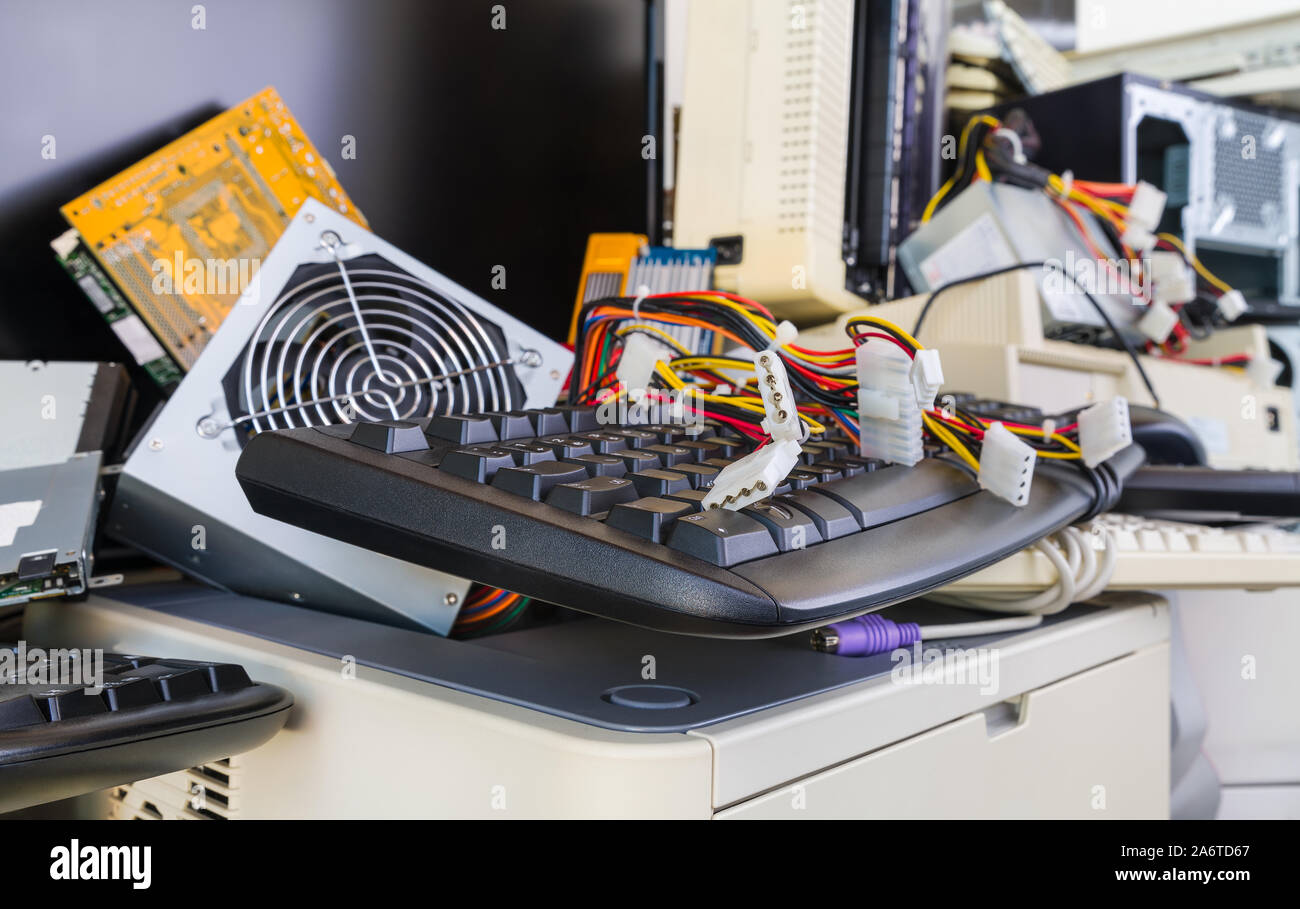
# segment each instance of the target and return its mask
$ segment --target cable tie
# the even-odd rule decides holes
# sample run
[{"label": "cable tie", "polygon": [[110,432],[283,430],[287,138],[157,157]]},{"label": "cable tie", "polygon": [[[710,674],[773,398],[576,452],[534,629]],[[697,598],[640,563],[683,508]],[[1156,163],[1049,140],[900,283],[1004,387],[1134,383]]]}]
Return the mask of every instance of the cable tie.
[{"label": "cable tie", "polygon": [[637,289],[637,294],[632,306],[633,320],[640,321],[640,306],[650,293],[650,288],[645,284],[640,284]]}]

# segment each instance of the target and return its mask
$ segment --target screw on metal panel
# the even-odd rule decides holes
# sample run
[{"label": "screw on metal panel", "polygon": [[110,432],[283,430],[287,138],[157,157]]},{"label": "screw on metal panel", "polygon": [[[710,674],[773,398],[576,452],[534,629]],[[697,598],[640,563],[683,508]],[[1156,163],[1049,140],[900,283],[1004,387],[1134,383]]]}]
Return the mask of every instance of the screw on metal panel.
[{"label": "screw on metal panel", "polygon": [[154,438],[149,441],[148,446],[151,451],[160,451],[164,448],[163,441],[159,438]]},{"label": "screw on metal panel", "polygon": [[331,230],[327,230],[321,234],[320,240],[322,245],[328,248],[336,248],[342,243],[341,239],[337,233]]},{"label": "screw on metal panel", "polygon": [[521,350],[517,361],[522,365],[530,367],[536,367],[542,365],[542,357],[538,351],[530,349]]},{"label": "screw on metal panel", "polygon": [[315,219],[313,214],[309,213],[303,216],[306,223],[313,223]]},{"label": "screw on metal panel", "polygon": [[558,370],[551,370],[550,375],[550,379],[560,379],[560,374]]},{"label": "screw on metal panel", "polygon": [[445,595],[444,600],[445,605],[450,606],[456,606],[459,602],[459,597],[455,592],[450,592]]},{"label": "screw on metal panel", "polygon": [[296,601],[300,601],[303,599],[302,595],[298,592],[290,592],[291,599]]}]

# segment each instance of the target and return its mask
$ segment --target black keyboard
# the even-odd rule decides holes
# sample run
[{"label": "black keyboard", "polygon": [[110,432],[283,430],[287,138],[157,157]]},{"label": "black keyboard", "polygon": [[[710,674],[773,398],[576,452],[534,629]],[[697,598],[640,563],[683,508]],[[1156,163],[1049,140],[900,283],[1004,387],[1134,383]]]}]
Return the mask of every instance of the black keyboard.
[{"label": "black keyboard", "polygon": [[[52,658],[33,663],[29,651],[10,648],[4,663],[8,671],[0,676],[0,813],[160,775],[248,751],[270,739],[286,723],[293,696],[280,688],[252,681],[240,665],[104,653],[101,677],[94,674],[94,653],[84,651],[44,652]],[[84,670],[66,654],[82,654],[92,661]],[[98,689],[85,687],[86,682],[98,683]]]},{"label": "black keyboard", "polygon": [[726,637],[782,635],[912,598],[995,562],[1082,517],[1113,506],[1124,478],[1142,462],[1142,450],[1132,445],[1092,472],[1054,462],[1037,464],[1030,503],[1020,509],[979,489],[972,473],[956,457],[936,452],[911,468],[858,457],[847,437],[813,437],[803,445],[801,462],[771,498],[739,510],[701,510],[701,502],[718,471],[752,447],[718,425],[600,425],[592,408],[564,407],[507,413],[434,417],[425,424],[392,421],[274,431],[254,436],[238,460],[237,477],[254,511],[374,551],[590,613],[665,631]]}]

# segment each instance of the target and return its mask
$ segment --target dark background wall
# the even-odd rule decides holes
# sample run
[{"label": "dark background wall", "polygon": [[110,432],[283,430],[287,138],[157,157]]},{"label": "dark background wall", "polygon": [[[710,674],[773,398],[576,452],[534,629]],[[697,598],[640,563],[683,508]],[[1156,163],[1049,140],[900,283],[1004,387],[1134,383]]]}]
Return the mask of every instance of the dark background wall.
[{"label": "dark background wall", "polygon": [[[554,337],[564,336],[588,232],[647,229],[647,163],[640,154],[647,129],[647,0],[498,0],[506,11],[506,30],[493,30],[490,0],[208,0],[205,30],[193,29],[193,3],[161,0],[0,0],[0,359],[130,359],[53,257],[47,243],[66,228],[57,207],[221,110],[273,84],[379,235]],[[491,289],[491,268],[505,265],[507,288]],[[341,159],[341,138],[356,137],[356,159]],[[55,136],[57,158],[42,159],[42,136]]]}]

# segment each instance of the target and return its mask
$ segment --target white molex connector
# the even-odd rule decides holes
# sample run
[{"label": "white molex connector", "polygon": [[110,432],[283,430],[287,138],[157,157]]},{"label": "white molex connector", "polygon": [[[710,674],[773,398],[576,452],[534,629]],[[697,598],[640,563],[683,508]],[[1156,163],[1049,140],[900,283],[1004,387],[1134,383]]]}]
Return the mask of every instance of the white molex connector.
[{"label": "white molex connector", "polygon": [[1121,236],[1121,242],[1126,246],[1142,254],[1148,253],[1156,246],[1157,238],[1155,234],[1135,224],[1129,224]]},{"label": "white molex connector", "polygon": [[1159,300],[1154,300],[1148,306],[1144,314],[1135,325],[1142,334],[1157,344],[1163,344],[1167,339],[1179,322],[1178,314],[1167,304]]},{"label": "white molex connector", "polygon": [[1225,320],[1232,322],[1241,316],[1247,309],[1247,303],[1240,291],[1233,289],[1222,294],[1216,302],[1216,307]]},{"label": "white molex connector", "polygon": [[1084,463],[1091,468],[1106,460],[1132,443],[1132,434],[1128,402],[1124,397],[1115,397],[1090,406],[1078,414],[1078,437]]},{"label": "white molex connector", "polygon": [[1029,500],[1036,455],[1035,450],[999,422],[992,422],[985,431],[979,461],[978,485],[1018,507],[1024,507]]},{"label": "white molex connector", "polygon": [[922,427],[922,411],[917,402],[917,391],[911,380],[911,358],[891,342],[870,340],[857,347],[856,361],[859,384],[859,411],[860,447],[862,455],[911,466],[923,458]]},{"label": "white molex connector", "polygon": [[1158,226],[1163,215],[1167,200],[1167,194],[1145,181],[1139,181],[1127,210],[1127,220],[1131,225],[1135,224],[1149,232],[1154,232]]},{"label": "white molex connector", "polygon": [[766,416],[761,425],[774,441],[792,440],[802,442],[804,435],[803,427],[798,415],[794,393],[790,384],[786,368],[780,356],[772,349],[757,352],[754,362],[754,366],[759,393],[765,409]]},{"label": "white molex connector", "polygon": [[944,381],[939,354],[936,349],[923,349],[916,352],[910,371],[910,379],[914,389],[917,404],[923,411],[933,409],[938,392]]},{"label": "white molex connector", "polygon": [[801,443],[797,440],[773,441],[724,467],[703,499],[702,504],[705,509],[723,508],[735,510],[772,495],[799,461]]},{"label": "white molex connector", "polygon": [[1188,302],[1196,297],[1195,276],[1180,254],[1176,252],[1158,250],[1151,253],[1147,260],[1148,275],[1153,288],[1153,300],[1169,304]]},{"label": "white molex connector", "polygon": [[666,346],[639,332],[631,332],[623,338],[623,350],[616,369],[617,380],[631,391],[648,388],[657,361],[671,359],[672,355]]},{"label": "white molex connector", "polygon": [[[771,438],[771,442],[727,466],[718,474],[703,501],[704,508],[723,508],[735,510],[773,494],[799,460],[804,434],[803,425],[798,415],[794,393],[783,361],[775,350],[769,349],[756,352],[754,366],[758,389],[766,414],[761,425]],[[777,331],[777,343],[790,343],[780,341],[786,322]]]}]

